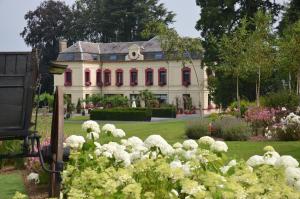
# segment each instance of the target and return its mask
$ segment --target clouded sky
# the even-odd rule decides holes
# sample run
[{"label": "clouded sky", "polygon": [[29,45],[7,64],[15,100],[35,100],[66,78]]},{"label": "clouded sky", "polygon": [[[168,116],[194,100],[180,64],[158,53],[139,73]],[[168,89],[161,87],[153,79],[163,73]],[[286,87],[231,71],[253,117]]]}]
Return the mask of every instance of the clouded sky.
[{"label": "clouded sky", "polygon": [[[25,51],[30,49],[24,42],[19,33],[21,32],[26,24],[24,17],[25,13],[30,10],[34,10],[38,6],[42,0],[0,0],[0,25],[1,23],[0,32],[0,51]],[[200,8],[195,4],[196,0],[160,0],[163,4],[164,2],[167,9],[175,12],[176,16],[174,26],[179,33],[183,36],[199,37],[200,33],[194,28],[199,17]],[[67,4],[71,5],[75,0],[64,0]],[[281,3],[289,1],[287,0],[275,0]]]}]

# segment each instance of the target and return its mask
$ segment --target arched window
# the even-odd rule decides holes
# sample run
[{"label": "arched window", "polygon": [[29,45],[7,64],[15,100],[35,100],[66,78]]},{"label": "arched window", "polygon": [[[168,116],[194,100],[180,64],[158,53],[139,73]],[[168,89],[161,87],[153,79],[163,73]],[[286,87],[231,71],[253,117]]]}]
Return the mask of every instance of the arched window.
[{"label": "arched window", "polygon": [[108,86],[111,85],[111,70],[107,69],[105,69],[104,72],[104,86]]},{"label": "arched window", "polygon": [[188,87],[191,83],[191,69],[187,67],[183,67],[185,68],[182,68],[182,85]]},{"label": "arched window", "polygon": [[138,85],[138,70],[134,68],[130,70],[130,84],[131,86],[135,86]]},{"label": "arched window", "polygon": [[148,67],[145,71],[145,84],[146,86],[150,86],[153,85],[153,69],[149,68]]},{"label": "arched window", "polygon": [[85,69],[85,86],[90,86],[91,85],[90,76],[90,70],[89,69]]},{"label": "arched window", "polygon": [[65,71],[64,76],[64,86],[72,86],[72,70],[69,68],[68,67]]},{"label": "arched window", "polygon": [[116,86],[120,87],[121,86],[123,85],[123,70],[121,69],[117,69],[116,72]]},{"label": "arched window", "polygon": [[167,84],[167,70],[164,68],[160,68],[158,71],[158,82],[159,86],[163,86]]},{"label": "arched window", "polygon": [[100,87],[104,86],[103,85],[102,78],[102,73],[101,69],[97,69],[96,74],[96,85]]}]

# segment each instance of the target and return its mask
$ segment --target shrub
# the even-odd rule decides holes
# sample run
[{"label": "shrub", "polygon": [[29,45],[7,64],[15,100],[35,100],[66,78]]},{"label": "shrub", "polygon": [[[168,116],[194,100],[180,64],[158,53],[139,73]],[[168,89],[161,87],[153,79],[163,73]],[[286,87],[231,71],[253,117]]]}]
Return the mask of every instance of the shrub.
[{"label": "shrub", "polygon": [[[246,100],[241,100],[240,102],[241,116],[243,117],[245,113],[248,109],[249,107],[253,105],[253,102],[250,102]],[[231,103],[230,106],[230,110],[237,113],[238,106],[238,102],[236,101],[235,101]]]},{"label": "shrub", "polygon": [[216,120],[213,124],[214,131],[212,133],[214,136],[222,138],[225,140],[231,141],[238,140],[247,140],[251,135],[251,129],[248,124],[241,119],[236,118],[232,116],[226,115]]},{"label": "shrub", "polygon": [[96,109],[91,111],[90,114],[90,119],[93,120],[101,120],[120,121],[150,121],[152,113],[150,109],[136,108],[115,108],[111,109]]},{"label": "shrub", "polygon": [[300,98],[299,97],[296,93],[287,91],[288,90],[284,90],[280,91],[275,93],[275,92],[270,93],[263,97],[261,101],[263,106],[275,108],[279,108],[284,107],[288,109],[289,110],[294,111],[296,110],[299,103]]},{"label": "shrub", "polygon": [[199,139],[201,137],[205,136],[210,135],[209,129],[210,121],[206,119],[200,119],[202,120],[192,121],[187,124],[185,131],[185,134],[188,138],[193,139]]},{"label": "shrub", "polygon": [[168,118],[176,118],[176,111],[175,107],[165,107],[163,108],[152,108],[152,117]]},{"label": "shrub", "polygon": [[279,140],[286,141],[293,141],[300,140],[300,116],[293,114],[295,113],[290,113],[286,118],[282,118],[281,123],[281,124],[276,127],[278,128],[275,128],[275,135]]}]

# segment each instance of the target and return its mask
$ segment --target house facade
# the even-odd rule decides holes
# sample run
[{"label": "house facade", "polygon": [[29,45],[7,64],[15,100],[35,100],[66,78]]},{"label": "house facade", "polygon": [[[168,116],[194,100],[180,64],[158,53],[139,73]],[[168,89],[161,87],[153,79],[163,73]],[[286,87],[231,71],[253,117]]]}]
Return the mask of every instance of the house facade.
[{"label": "house facade", "polygon": [[85,99],[93,94],[108,95],[121,95],[126,96],[131,100],[135,100],[140,91],[147,89],[154,93],[155,97],[162,103],[167,103],[177,105],[182,108],[186,108],[187,98],[190,97],[193,106],[197,108],[206,109],[209,107],[207,84],[207,77],[205,72],[201,67],[200,55],[193,55],[193,64],[187,64],[184,68],[182,63],[174,60],[167,61],[164,57],[159,41],[156,37],[148,41],[134,42],[102,43],[78,42],[67,48],[66,41],[60,41],[60,53],[55,63],[63,64],[68,66],[63,75],[54,75],[54,82],[55,86],[64,86],[64,92],[70,96],[72,103],[76,104],[79,99]]}]

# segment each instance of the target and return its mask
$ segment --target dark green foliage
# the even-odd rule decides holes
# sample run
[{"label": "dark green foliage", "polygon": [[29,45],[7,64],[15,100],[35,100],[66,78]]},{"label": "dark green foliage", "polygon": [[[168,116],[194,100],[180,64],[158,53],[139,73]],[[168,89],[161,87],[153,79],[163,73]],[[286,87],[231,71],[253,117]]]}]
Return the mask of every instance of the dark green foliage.
[{"label": "dark green foliage", "polygon": [[94,94],[89,97],[89,98],[84,101],[87,103],[92,103],[94,106],[99,107],[116,108],[124,107],[128,107],[129,101],[128,103],[128,98],[120,95],[102,96],[98,94]]},{"label": "dark green foliage", "polygon": [[288,90],[280,90],[282,91],[274,92],[270,93],[263,97],[262,100],[262,105],[267,107],[278,108],[284,107],[288,109],[288,110],[295,111],[297,107],[299,104],[300,99],[298,95],[297,94],[293,92],[289,92]]},{"label": "dark green foliage", "polygon": [[280,33],[284,33],[283,32],[288,26],[293,24],[299,20],[300,18],[300,1],[298,0],[291,0],[289,4],[286,8],[281,21],[278,28]]},{"label": "dark green foliage", "polygon": [[[22,149],[22,141],[16,140],[9,141],[8,139],[8,141],[4,141],[0,143],[0,154],[17,153],[21,153]],[[24,159],[22,158],[17,158],[15,159],[4,159],[0,160],[0,168],[4,167],[5,166],[12,165],[16,168],[19,169],[23,169],[24,167]]]},{"label": "dark green foliage", "polygon": [[152,117],[168,118],[176,118],[176,108],[174,107],[166,107],[164,108],[152,108]]},{"label": "dark green foliage", "polygon": [[90,115],[90,119],[93,120],[97,120],[116,121],[150,121],[152,113],[150,109],[136,108],[116,108],[112,109],[96,109],[91,111]]},{"label": "dark green foliage", "polygon": [[202,120],[193,121],[189,122],[186,127],[185,130],[185,135],[190,139],[198,139],[204,136],[210,136],[209,127],[210,121],[207,119],[200,119]]},{"label": "dark green foliage", "polygon": [[[241,116],[243,117],[245,113],[248,109],[250,106],[254,106],[255,104],[256,103],[252,103],[246,100],[241,100],[240,105],[241,112]],[[237,108],[237,101],[235,101],[230,104],[230,108],[232,112],[236,112]]]},{"label": "dark green foliage", "polygon": [[300,129],[298,125],[290,125],[284,130],[281,128],[276,129],[276,134],[275,134],[277,139],[281,141],[296,141],[300,140]]},{"label": "dark green foliage", "polygon": [[78,97],[78,99],[76,107],[76,113],[80,114],[81,112],[82,107],[81,106],[81,101]]},{"label": "dark green foliage", "polygon": [[241,119],[231,116],[223,116],[218,119],[214,122],[213,123],[213,128],[214,130],[212,134],[213,136],[222,138],[227,141],[238,141],[247,140],[251,135],[251,129],[249,125]]}]

